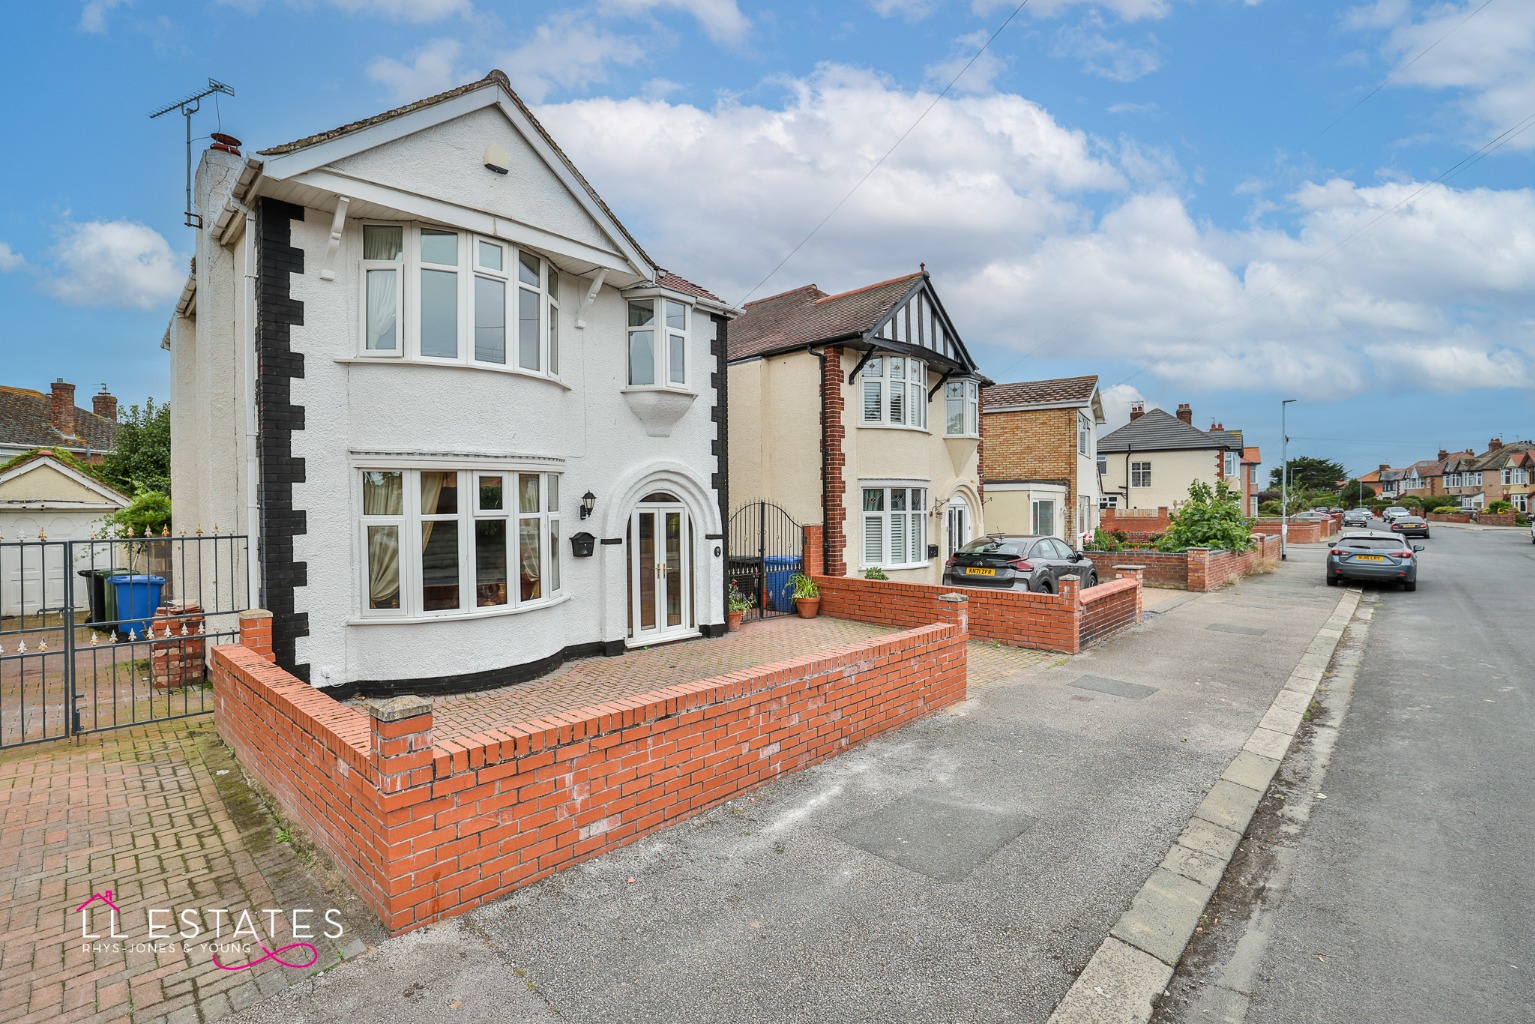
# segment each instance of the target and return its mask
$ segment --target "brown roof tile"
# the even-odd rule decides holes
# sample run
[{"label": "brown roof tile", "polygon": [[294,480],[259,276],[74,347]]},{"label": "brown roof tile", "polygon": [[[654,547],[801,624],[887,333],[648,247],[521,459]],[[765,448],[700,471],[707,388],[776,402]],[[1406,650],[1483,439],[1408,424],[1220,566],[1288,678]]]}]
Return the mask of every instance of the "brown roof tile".
[{"label": "brown roof tile", "polygon": [[983,388],[984,405],[990,410],[1015,406],[1078,403],[1087,404],[1096,388],[1098,379],[1096,375],[1067,378],[1000,384]]},{"label": "brown roof tile", "polygon": [[104,452],[111,449],[118,424],[78,405],[75,410],[76,435],[68,438],[53,427],[52,420],[52,396],[23,388],[0,386],[0,444],[30,449],[56,446]]},{"label": "brown roof tile", "polygon": [[659,270],[657,284],[662,287],[675,291],[707,299],[725,306],[725,301],[708,290],[669,271]]},{"label": "brown roof tile", "polygon": [[746,304],[744,315],[731,324],[729,332],[729,359],[736,360],[799,347],[811,343],[862,334],[871,328],[910,291],[914,283],[926,276],[923,271],[829,296],[813,284]]}]

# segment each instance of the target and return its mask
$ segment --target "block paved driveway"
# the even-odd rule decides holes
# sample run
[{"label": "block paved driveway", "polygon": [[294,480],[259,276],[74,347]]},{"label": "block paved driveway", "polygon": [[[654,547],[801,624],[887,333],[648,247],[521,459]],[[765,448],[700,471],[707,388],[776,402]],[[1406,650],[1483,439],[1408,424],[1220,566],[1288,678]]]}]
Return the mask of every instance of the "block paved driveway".
[{"label": "block paved driveway", "polygon": [[[0,754],[0,1023],[213,1021],[361,952],[381,937],[376,921],[327,869],[278,839],[277,825],[244,782],[240,769],[218,739],[211,718],[205,717],[20,748]],[[249,933],[233,936],[241,911],[281,910],[282,916],[252,915],[262,943],[272,949],[292,940],[284,919],[291,908],[336,908],[345,933],[338,940],[315,938],[318,961],[308,970],[291,970],[271,961],[246,970],[223,971],[213,963],[207,933],[183,944],[167,934],[182,926],[184,911],[211,933],[218,924],[223,945],[237,940],[251,955],[227,947],[220,956],[234,966],[259,956]],[[73,908],[109,888],[122,915],[114,921],[99,901],[86,918]],[[148,933],[151,908],[166,928],[154,939]],[[286,953],[289,960],[308,960],[307,950]],[[83,939],[85,924],[100,942]]]}]

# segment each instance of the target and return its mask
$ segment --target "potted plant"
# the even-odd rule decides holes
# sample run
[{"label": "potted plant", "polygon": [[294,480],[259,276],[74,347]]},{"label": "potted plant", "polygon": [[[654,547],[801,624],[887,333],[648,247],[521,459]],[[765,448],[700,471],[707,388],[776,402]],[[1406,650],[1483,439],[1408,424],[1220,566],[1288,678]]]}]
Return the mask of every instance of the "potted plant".
[{"label": "potted plant", "polygon": [[754,600],[752,596],[743,592],[732,582],[728,598],[727,618],[728,630],[732,632],[739,631],[744,614],[754,606]]},{"label": "potted plant", "polygon": [[790,582],[797,611],[801,618],[813,618],[818,614],[820,599],[819,589],[813,580],[801,573],[796,573],[791,577]]}]

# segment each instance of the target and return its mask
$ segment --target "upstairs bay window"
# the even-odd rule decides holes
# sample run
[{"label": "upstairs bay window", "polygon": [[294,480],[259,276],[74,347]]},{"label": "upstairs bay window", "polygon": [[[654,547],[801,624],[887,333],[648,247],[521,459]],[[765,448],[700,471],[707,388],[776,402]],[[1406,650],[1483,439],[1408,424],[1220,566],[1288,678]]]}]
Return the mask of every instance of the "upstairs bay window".
[{"label": "upstairs bay window", "polygon": [[559,475],[497,471],[371,469],[361,472],[363,570],[360,582],[362,617],[387,619],[457,617],[488,613],[548,601],[560,591]]},{"label": "upstairs bay window", "polygon": [[364,224],[363,229],[362,355],[507,369],[548,376],[559,375],[559,274],[555,267],[540,256],[497,240],[436,227],[392,224]]},{"label": "upstairs bay window", "polygon": [[628,382],[631,387],[657,387],[686,388],[688,384],[687,348],[689,306],[674,300],[658,298],[628,300],[628,339],[629,363]]},{"label": "upstairs bay window", "polygon": [[946,434],[950,436],[979,436],[979,386],[976,381],[952,381],[945,385],[946,411]]},{"label": "upstairs bay window", "polygon": [[866,361],[860,373],[862,406],[862,422],[867,425],[905,426],[923,429],[928,427],[926,386],[927,382],[927,368],[920,360],[891,356],[873,356]]}]

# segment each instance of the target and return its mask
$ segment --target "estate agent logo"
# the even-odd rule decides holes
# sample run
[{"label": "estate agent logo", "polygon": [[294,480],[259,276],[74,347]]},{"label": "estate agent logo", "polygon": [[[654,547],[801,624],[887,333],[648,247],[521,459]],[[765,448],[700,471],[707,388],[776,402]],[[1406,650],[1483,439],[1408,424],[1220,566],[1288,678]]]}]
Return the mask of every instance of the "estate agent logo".
[{"label": "estate agent logo", "polygon": [[[338,908],[329,908],[321,914],[312,908],[245,910],[237,913],[217,908],[150,908],[145,911],[143,930],[135,931],[124,924],[125,914],[117,905],[115,890],[109,889],[94,893],[73,910],[79,915],[84,952],[119,952],[129,949],[142,952],[156,952],[179,945],[188,954],[196,947],[208,950],[215,966],[224,971],[246,970],[270,960],[288,968],[301,969],[313,966],[319,959],[318,947],[304,939],[316,938],[314,929],[324,923],[323,937],[335,940],[345,935]],[[269,944],[280,919],[287,923],[287,934],[298,940],[272,949]],[[101,925],[102,906],[106,917],[106,934],[92,932],[92,924]],[[282,955],[294,950],[302,950],[291,961]],[[259,920],[266,918],[266,936],[260,931]],[[237,963],[237,957],[249,958]]]}]

